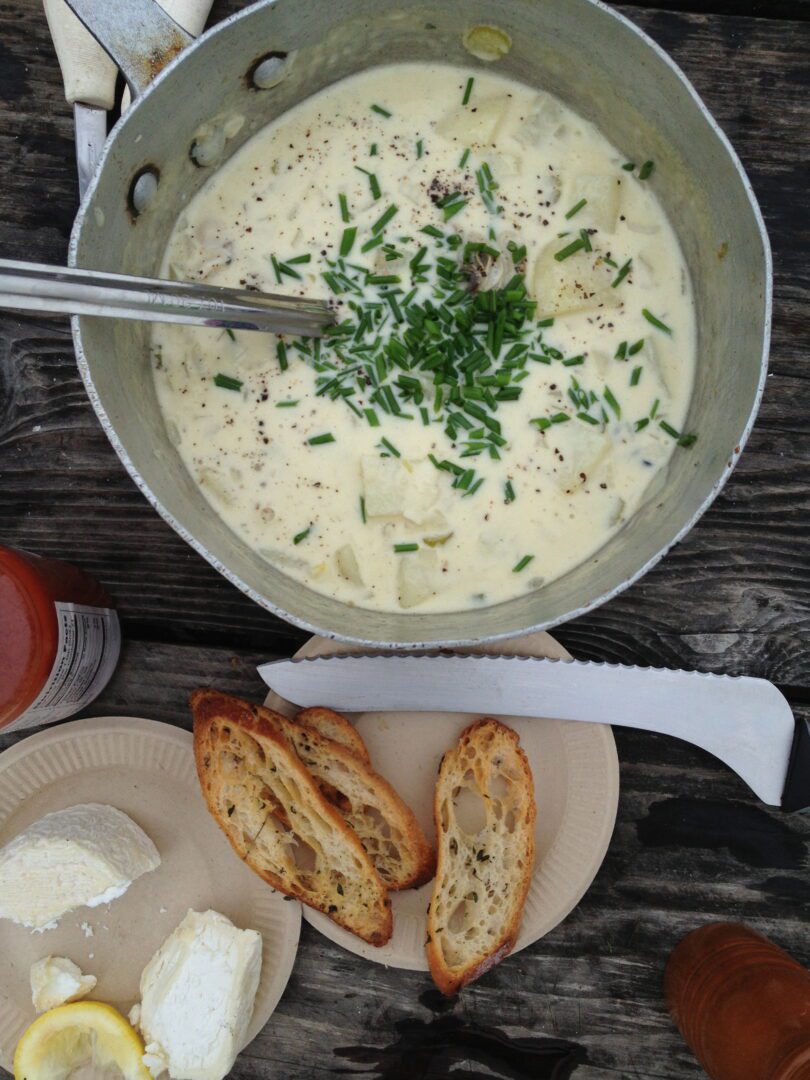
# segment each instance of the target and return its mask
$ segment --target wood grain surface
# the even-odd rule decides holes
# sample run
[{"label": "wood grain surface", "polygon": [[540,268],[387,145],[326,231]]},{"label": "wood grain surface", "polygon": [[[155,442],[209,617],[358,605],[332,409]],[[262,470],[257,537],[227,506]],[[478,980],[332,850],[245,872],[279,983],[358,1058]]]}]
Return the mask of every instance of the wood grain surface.
[{"label": "wood grain surface", "polygon": [[[684,1080],[704,1075],[674,1029],[664,1006],[660,979],[667,954],[683,933],[719,917],[745,920],[808,963],[810,816],[787,816],[759,804],[742,783],[708,755],[672,739],[618,730],[622,791],[615,835],[600,874],[576,911],[551,934],[468,989],[453,1007],[438,1002],[425,975],[373,967],[342,951],[305,925],[297,967],[279,1010],[232,1070],[239,1080],[304,1080],[311,1077],[365,1076],[381,1080],[431,1080],[448,1076],[538,1078],[544,1035],[578,1044],[575,1077]],[[605,607],[554,632],[579,658],[673,666],[765,676],[780,684],[799,715],[810,715],[810,568],[807,539],[810,464],[808,269],[807,187],[809,0],[656,0],[619,8],[675,56],[733,142],[760,198],[774,250],[776,280],[771,371],[757,427],[726,490],[685,541],[639,584]],[[0,542],[74,561],[101,579],[118,600],[126,642],[118,672],[89,714],[142,715],[188,726],[187,693],[204,682],[258,699],[263,694],[255,663],[290,652],[304,636],[251,603],[180,540],[145,503],[105,439],[77,376],[66,322],[4,315],[0,320]],[[0,249],[5,257],[62,262],[77,201],[72,124],[39,0],[0,2]],[[217,1],[214,20],[240,6]]]}]

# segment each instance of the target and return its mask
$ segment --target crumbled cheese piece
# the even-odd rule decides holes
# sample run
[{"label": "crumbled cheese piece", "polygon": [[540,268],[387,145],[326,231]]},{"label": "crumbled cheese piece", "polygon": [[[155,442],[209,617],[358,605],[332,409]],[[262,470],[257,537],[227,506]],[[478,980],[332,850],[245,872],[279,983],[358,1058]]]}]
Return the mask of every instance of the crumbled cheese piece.
[{"label": "crumbled cheese piece", "polygon": [[96,906],[110,902],[123,894],[134,880],[160,864],[160,857],[153,843],[138,825],[125,814],[110,806],[87,803],[49,814],[32,825],[0,850],[0,916],[38,930],[48,929],[67,913],[81,906]]},{"label": "crumbled cheese piece", "polygon": [[67,1003],[76,1001],[90,993],[96,987],[97,979],[91,975],[84,975],[79,967],[68,958],[48,956],[33,964],[30,971],[30,980],[33,1004],[37,1012],[41,1013]]},{"label": "crumbled cheese piece", "polygon": [[186,1080],[224,1080],[245,1040],[261,971],[262,941],[257,931],[237,929],[225,916],[210,910],[203,913],[189,912],[147,965],[141,977],[141,1003],[139,1024],[146,1046],[144,1064],[156,1075],[155,1069],[167,1067],[171,1077]]}]

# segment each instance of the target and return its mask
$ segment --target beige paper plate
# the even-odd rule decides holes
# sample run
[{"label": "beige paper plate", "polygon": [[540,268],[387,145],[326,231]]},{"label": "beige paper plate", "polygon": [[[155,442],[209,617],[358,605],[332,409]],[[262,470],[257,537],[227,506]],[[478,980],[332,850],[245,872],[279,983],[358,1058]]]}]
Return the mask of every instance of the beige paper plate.
[{"label": "beige paper plate", "polygon": [[[571,912],[592,882],[604,858],[615,824],[619,787],[618,759],[610,726],[518,717],[502,718],[518,732],[534,776],[537,807],[536,866],[515,951],[523,949],[553,929]],[[462,729],[475,719],[474,715],[431,713],[364,713],[352,718],[368,746],[374,768],[388,779],[411,807],[429,837],[435,836],[432,815],[433,795],[439,763],[444,752],[455,743]],[[358,955],[385,965],[414,970],[428,970],[423,946],[426,938],[426,911],[432,888],[430,883],[420,889],[392,893],[394,931],[390,942],[380,949],[370,946],[314,910],[304,907],[304,917],[325,936]],[[547,633],[536,634],[466,650],[570,659],[570,655]],[[311,656],[363,650],[324,639],[311,638],[296,656]],[[290,714],[295,710],[272,692],[267,699],[268,705]],[[538,716],[542,716],[542,701],[538,700]]]},{"label": "beige paper plate", "polygon": [[240,927],[256,929],[263,937],[263,968],[247,1041],[252,1040],[268,1020],[283,993],[294,962],[300,929],[300,904],[285,901],[238,860],[206,808],[197,782],[190,732],[146,719],[106,717],[69,722],[31,736],[0,755],[0,847],[48,812],[87,802],[109,803],[131,816],[154,841],[163,860],[157,870],[138,879],[120,899],[98,908],[81,908],[65,916],[55,929],[36,934],[7,920],[0,920],[0,1064],[9,1070],[18,1038],[35,1017],[30,995],[29,970],[33,962],[47,955],[67,956],[99,981],[90,997],[113,1005],[126,1014],[138,997],[141,969],[189,909],[216,909]]}]

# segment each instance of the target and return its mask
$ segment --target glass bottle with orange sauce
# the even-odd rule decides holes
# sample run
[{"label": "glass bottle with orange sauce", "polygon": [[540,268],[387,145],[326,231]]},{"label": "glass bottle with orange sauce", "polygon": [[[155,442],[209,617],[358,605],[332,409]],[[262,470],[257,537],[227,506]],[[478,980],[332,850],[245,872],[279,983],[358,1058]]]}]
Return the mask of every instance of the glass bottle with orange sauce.
[{"label": "glass bottle with orange sauce", "polygon": [[80,711],[100,693],[113,673],[120,651],[120,626],[111,598],[95,580],[72,565],[0,545],[0,728],[1,732],[53,723]]}]

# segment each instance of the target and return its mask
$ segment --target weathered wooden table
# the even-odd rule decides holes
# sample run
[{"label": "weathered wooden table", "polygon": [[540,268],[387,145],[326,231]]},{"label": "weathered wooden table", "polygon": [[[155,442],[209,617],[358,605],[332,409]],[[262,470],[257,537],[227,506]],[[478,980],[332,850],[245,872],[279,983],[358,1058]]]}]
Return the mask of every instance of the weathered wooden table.
[{"label": "weathered wooden table", "polygon": [[[688,930],[713,919],[743,919],[807,962],[810,958],[809,816],[786,816],[760,805],[738,779],[706,754],[666,738],[618,730],[622,791],[615,835],[600,874],[576,911],[558,929],[472,986],[451,1009],[440,1010],[426,975],[374,967],[338,949],[305,925],[296,969],[278,1011],[233,1069],[233,1077],[299,1080],[334,1075],[416,1080],[449,1076],[529,1078],[541,1075],[531,1040],[543,1034],[573,1040],[588,1054],[576,1077],[683,1078],[703,1075],[667,1016],[662,995],[662,967],[671,948]],[[776,293],[771,372],[757,428],[727,489],[691,535],[641,582],[613,602],[556,632],[577,657],[766,676],[780,685],[800,715],[810,710],[810,571],[807,539],[810,478],[808,254],[807,202],[809,0],[653,0],[621,9],[671,52],[736,145],[762,204],[775,252]],[[89,713],[142,715],[188,727],[187,693],[202,681],[255,698],[263,693],[254,664],[292,651],[304,635],[255,606],[184,544],[143,500],[105,439],[78,379],[66,321],[4,317],[0,323],[0,541],[76,562],[104,581],[118,600],[126,642],[117,675]],[[70,111],[63,100],[59,74],[39,0],[6,0],[0,6],[0,250],[6,256],[57,263],[63,260],[77,199]],[[239,5],[215,3],[214,19]]]}]

